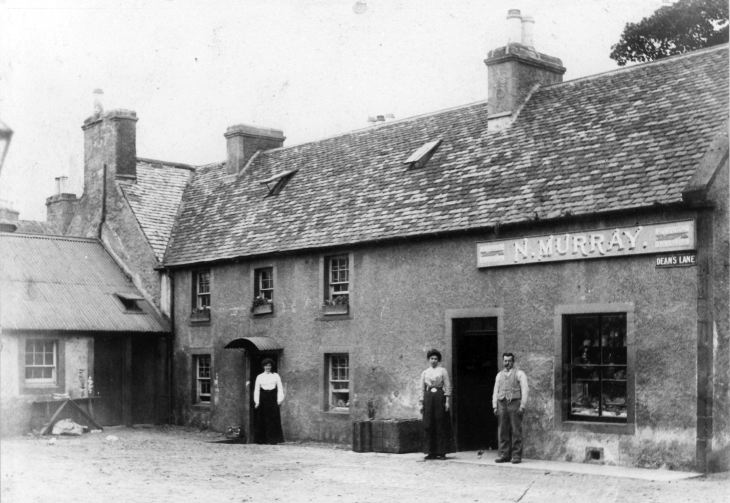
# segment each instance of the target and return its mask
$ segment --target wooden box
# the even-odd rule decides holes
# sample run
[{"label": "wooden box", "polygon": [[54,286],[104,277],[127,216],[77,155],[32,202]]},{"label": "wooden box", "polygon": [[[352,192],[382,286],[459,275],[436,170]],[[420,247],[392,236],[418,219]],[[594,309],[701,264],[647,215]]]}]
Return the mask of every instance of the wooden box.
[{"label": "wooden box", "polygon": [[376,452],[393,453],[401,453],[418,452],[422,450],[423,438],[423,428],[421,419],[381,419],[372,421],[372,450]]}]

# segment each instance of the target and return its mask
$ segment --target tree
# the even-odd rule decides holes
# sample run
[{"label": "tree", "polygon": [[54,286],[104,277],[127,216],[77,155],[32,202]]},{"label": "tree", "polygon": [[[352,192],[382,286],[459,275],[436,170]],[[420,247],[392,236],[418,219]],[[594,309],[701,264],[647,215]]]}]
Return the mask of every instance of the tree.
[{"label": "tree", "polygon": [[618,66],[624,66],[628,61],[644,62],[728,42],[728,0],[680,0],[673,4],[659,8],[650,16],[643,19],[638,23],[627,23],[618,43],[611,47],[610,57],[618,62]]}]

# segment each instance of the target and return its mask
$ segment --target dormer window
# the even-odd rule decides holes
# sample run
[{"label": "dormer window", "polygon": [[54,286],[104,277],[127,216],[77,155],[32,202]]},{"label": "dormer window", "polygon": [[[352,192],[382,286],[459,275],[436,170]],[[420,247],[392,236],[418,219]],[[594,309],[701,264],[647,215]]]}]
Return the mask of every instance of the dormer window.
[{"label": "dormer window", "polygon": [[142,313],[143,311],[139,303],[145,299],[140,296],[135,294],[125,293],[116,293],[115,295],[122,305],[126,313]]},{"label": "dormer window", "polygon": [[436,151],[441,143],[441,138],[424,144],[411,154],[404,162],[410,168],[423,168]]},{"label": "dormer window", "polygon": [[299,169],[294,169],[280,173],[279,173],[267,179],[262,181],[261,184],[266,185],[269,191],[267,196],[276,196],[281,192],[288,182],[294,175]]}]

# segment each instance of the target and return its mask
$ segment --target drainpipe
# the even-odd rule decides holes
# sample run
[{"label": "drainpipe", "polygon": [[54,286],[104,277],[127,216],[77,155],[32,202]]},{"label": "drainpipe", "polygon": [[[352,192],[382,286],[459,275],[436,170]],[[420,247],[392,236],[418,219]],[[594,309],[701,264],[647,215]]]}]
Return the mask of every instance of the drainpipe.
[{"label": "drainpipe", "polygon": [[176,399],[174,385],[175,368],[174,361],[175,316],[174,275],[170,269],[166,269],[164,273],[168,274],[170,318],[170,327],[171,335],[168,346],[168,358],[167,367],[168,381],[167,385],[169,398],[168,423],[176,424]]},{"label": "drainpipe", "polygon": [[102,186],[101,209],[101,213],[100,222],[98,228],[97,237],[101,242],[102,236],[102,228],[105,222],[106,218],[106,206],[107,184],[107,165],[104,163],[102,172],[103,174]]}]

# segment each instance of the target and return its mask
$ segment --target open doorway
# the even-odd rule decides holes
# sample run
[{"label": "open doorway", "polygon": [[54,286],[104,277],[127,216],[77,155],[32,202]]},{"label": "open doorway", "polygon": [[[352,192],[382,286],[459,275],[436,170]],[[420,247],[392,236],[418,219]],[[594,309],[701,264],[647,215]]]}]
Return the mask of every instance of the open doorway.
[{"label": "open doorway", "polygon": [[267,358],[274,361],[272,372],[279,372],[279,351],[257,351],[248,353],[249,358],[248,362],[249,374],[248,398],[249,412],[248,430],[249,434],[248,441],[251,444],[254,440],[254,429],[255,421],[254,416],[255,412],[254,399],[254,390],[255,380],[258,375],[263,372],[262,361]]},{"label": "open doorway", "polygon": [[453,318],[453,353],[454,357],[452,374],[454,378],[454,413],[457,449],[462,451],[497,448],[497,420],[492,411],[491,398],[496,375],[498,371],[498,346],[497,327],[498,319],[494,317],[483,317],[479,318]]}]

